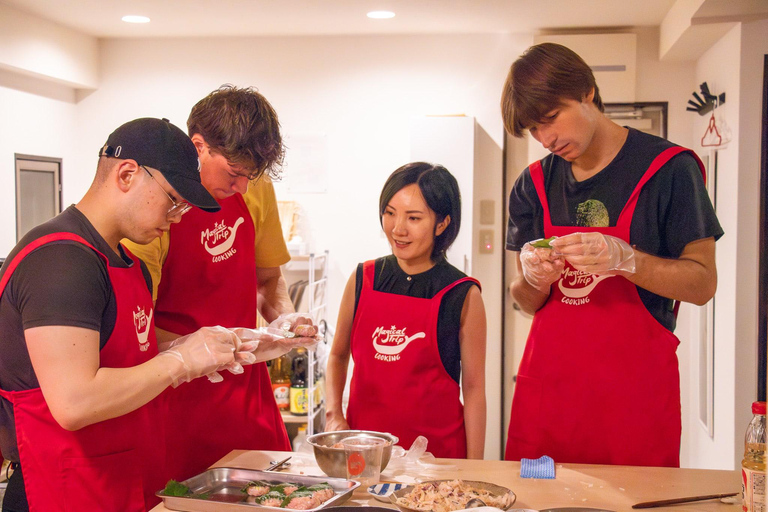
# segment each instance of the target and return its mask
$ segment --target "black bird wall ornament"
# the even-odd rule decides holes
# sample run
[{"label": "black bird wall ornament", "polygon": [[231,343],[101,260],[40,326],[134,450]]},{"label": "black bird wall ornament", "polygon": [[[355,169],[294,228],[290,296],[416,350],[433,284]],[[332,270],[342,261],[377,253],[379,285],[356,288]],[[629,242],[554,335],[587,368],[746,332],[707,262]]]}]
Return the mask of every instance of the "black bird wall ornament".
[{"label": "black bird wall ornament", "polygon": [[703,116],[712,111],[717,107],[725,103],[725,91],[719,95],[711,94],[707,83],[703,82],[700,86],[701,97],[695,90],[692,94],[695,100],[688,100],[688,106],[685,110],[696,112],[700,115]]}]

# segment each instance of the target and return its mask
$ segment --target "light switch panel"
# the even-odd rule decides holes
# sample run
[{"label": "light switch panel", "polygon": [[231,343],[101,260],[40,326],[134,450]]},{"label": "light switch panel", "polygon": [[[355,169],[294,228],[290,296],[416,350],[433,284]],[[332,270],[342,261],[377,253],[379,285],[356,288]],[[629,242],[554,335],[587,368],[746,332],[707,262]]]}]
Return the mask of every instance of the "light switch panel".
[{"label": "light switch panel", "polygon": [[484,230],[479,230],[479,254],[489,254],[493,253],[493,247],[494,231],[489,229]]}]

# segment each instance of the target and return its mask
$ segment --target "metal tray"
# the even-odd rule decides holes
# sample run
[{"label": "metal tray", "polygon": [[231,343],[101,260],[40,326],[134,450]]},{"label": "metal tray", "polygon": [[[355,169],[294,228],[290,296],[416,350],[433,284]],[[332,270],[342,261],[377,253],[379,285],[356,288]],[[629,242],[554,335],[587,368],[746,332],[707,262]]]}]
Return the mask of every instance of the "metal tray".
[{"label": "metal tray", "polygon": [[327,482],[334,490],[335,496],[309,511],[316,511],[326,507],[338,505],[348,500],[354,490],[360,486],[360,482],[334,478],[290,474],[235,468],[213,468],[182,482],[188,487],[193,495],[208,494],[208,498],[166,496],[162,490],[155,494],[163,500],[165,508],[173,510],[192,512],[244,511],[257,509],[274,510],[287,510],[281,508],[269,507],[247,502],[247,496],[240,490],[251,481],[260,480],[271,483],[293,483],[304,486]]}]

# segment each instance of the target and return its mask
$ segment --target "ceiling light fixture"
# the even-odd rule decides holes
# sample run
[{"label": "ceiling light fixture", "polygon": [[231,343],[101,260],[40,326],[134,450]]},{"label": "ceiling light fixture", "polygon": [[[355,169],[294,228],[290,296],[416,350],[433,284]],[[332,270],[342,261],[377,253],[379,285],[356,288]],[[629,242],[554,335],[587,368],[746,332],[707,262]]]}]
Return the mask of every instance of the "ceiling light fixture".
[{"label": "ceiling light fixture", "polygon": [[391,11],[372,11],[367,13],[367,17],[374,19],[389,19],[394,17],[395,13]]},{"label": "ceiling light fixture", "polygon": [[150,22],[150,18],[145,16],[133,15],[126,15],[121,18],[122,21],[129,23],[146,23]]}]

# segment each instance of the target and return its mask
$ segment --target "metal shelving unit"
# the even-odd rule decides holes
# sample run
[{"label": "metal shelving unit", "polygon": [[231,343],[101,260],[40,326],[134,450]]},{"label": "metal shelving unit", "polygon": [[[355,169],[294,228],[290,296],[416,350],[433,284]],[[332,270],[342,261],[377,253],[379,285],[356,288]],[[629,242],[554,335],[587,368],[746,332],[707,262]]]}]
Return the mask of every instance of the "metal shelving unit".
[{"label": "metal shelving unit", "polygon": [[[284,267],[285,273],[298,274],[304,274],[307,281],[302,293],[295,293],[294,297],[299,296],[298,302],[294,302],[297,311],[305,312],[311,316],[315,324],[319,326],[323,335],[326,322],[327,303],[328,263],[329,254],[327,250],[320,254],[311,253],[307,256],[294,256]],[[288,413],[282,413],[283,419],[286,424],[307,424],[306,436],[310,436],[315,433],[315,427],[318,417],[323,424],[324,420],[324,397],[320,395],[321,403],[316,403],[316,390],[315,373],[319,363],[314,351],[307,351],[307,387],[308,399],[306,416],[299,416]],[[291,276],[285,276],[289,282]],[[306,308],[302,306],[306,303]]]}]

